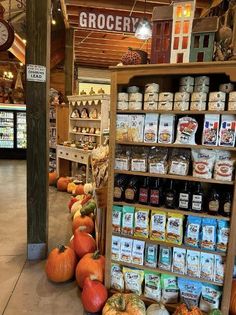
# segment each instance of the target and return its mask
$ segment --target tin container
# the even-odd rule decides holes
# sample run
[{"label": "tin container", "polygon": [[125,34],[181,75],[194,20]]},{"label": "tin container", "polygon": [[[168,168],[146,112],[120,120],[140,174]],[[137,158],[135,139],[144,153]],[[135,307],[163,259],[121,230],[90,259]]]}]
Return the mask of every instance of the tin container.
[{"label": "tin container", "polygon": [[159,91],[159,84],[154,83],[150,83],[146,85],[145,86],[145,93],[158,93]]},{"label": "tin container", "polygon": [[128,105],[130,104],[126,101],[118,101],[117,105],[117,109],[120,110],[128,110]]},{"label": "tin container", "polygon": [[191,93],[194,91],[194,86],[192,85],[181,85],[179,89],[180,92],[184,92]]},{"label": "tin container", "polygon": [[189,76],[185,76],[186,77],[182,77],[180,80],[180,85],[192,85],[193,87],[194,83],[194,77]]},{"label": "tin container", "polygon": [[219,90],[222,92],[226,93],[230,93],[230,92],[234,91],[234,85],[231,83],[225,83],[227,84],[222,84],[219,86]]},{"label": "tin container", "polygon": [[195,85],[194,90],[194,92],[198,92],[209,93],[209,86],[207,85]]},{"label": "tin container", "polygon": [[167,110],[172,110],[173,108],[173,102],[169,101],[164,101],[160,102],[159,100],[158,105],[158,110],[164,110],[162,111],[166,110],[169,111]]},{"label": "tin container", "polygon": [[209,95],[209,102],[219,102],[217,101],[225,102],[226,98],[226,93],[224,92],[219,91],[217,92],[211,92]]},{"label": "tin container", "polygon": [[130,103],[129,101],[128,109],[131,110],[142,110],[142,102],[136,101],[131,101]]},{"label": "tin container", "polygon": [[159,94],[157,93],[145,93],[144,98],[144,102],[158,102],[159,96]]},{"label": "tin container", "polygon": [[185,111],[189,110],[189,102],[185,101],[176,101],[178,102],[174,102],[174,110],[179,111]]},{"label": "tin container", "polygon": [[225,102],[223,101],[212,101],[208,103],[208,110],[211,111],[224,111],[225,109]]},{"label": "tin container", "polygon": [[143,98],[143,94],[141,93],[130,93],[129,96],[129,102],[142,102]]},{"label": "tin container", "polygon": [[118,101],[124,101],[128,102],[128,95],[129,97],[128,93],[118,93]]},{"label": "tin container", "polygon": [[190,93],[184,92],[176,92],[175,95],[175,99],[174,97],[175,102],[189,102],[190,98]]},{"label": "tin container", "polygon": [[131,86],[127,88],[127,92],[130,93],[138,93],[140,90],[140,88],[136,86]]},{"label": "tin container", "polygon": [[191,101],[194,102],[202,102],[200,101],[206,102],[207,100],[207,93],[201,92],[193,92],[191,96]]},{"label": "tin container", "polygon": [[159,102],[173,102],[174,98],[174,94],[170,92],[163,92],[159,94]]},{"label": "tin container", "polygon": [[205,85],[209,86],[210,82],[210,78],[207,76],[199,76],[195,78],[195,85]]},{"label": "tin container", "polygon": [[236,101],[231,101],[233,102],[228,102],[228,111],[236,111]]},{"label": "tin container", "polygon": [[233,102],[236,101],[236,91],[232,91],[234,92],[230,92],[229,95],[229,102]]},{"label": "tin container", "polygon": [[144,102],[144,110],[157,110],[158,108],[158,102]]},{"label": "tin container", "polygon": [[206,102],[204,101],[197,101],[195,102],[191,102],[190,106],[190,110],[193,111],[205,111],[206,109]]}]

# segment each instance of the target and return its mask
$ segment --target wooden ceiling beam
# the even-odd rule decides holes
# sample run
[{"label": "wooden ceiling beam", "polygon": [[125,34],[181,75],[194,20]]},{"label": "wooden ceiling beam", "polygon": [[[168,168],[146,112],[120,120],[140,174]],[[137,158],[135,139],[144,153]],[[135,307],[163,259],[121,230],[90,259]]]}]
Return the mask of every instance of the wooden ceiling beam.
[{"label": "wooden ceiling beam", "polygon": [[75,46],[79,46],[84,43],[88,44],[92,44],[96,45],[96,44],[100,45],[104,45],[108,43],[108,44],[112,45],[116,45],[120,46],[129,47],[129,45],[134,45],[138,47],[146,46],[147,43],[142,41],[138,41],[116,40],[105,40],[101,39],[87,38],[88,39],[77,41],[79,40],[75,40]]},{"label": "wooden ceiling beam", "polygon": [[85,42],[83,41],[89,42],[94,41],[94,43],[99,42],[101,42],[105,44],[107,42],[112,42],[116,43],[118,42],[129,45],[135,44],[139,44],[140,45],[146,42],[142,41],[142,42],[134,37],[133,38],[121,38],[117,39],[113,38],[109,38],[93,37],[93,36],[85,38],[84,36],[76,36],[75,39],[75,43],[79,44],[80,43]]}]

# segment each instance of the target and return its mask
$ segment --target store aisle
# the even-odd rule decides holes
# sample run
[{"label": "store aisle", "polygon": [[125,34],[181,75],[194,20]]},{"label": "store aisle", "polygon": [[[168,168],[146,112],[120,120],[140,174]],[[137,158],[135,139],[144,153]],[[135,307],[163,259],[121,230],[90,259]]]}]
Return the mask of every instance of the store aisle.
[{"label": "store aisle", "polygon": [[[0,249],[0,314],[5,315],[20,315],[27,314],[48,315],[55,314],[82,315],[83,311],[77,287],[74,281],[61,285],[56,285],[49,282],[45,277],[44,268],[45,262],[26,262],[26,255],[26,165],[25,161],[14,161],[0,160]],[[49,249],[60,243],[67,243],[71,234],[71,226],[66,207],[68,200],[67,194],[57,192],[54,188],[50,188],[49,233]]]}]

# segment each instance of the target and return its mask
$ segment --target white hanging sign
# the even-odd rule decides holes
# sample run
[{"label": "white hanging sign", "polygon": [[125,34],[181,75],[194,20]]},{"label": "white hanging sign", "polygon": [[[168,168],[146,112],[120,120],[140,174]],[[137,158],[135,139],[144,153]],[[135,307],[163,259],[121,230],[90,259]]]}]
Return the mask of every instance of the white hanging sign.
[{"label": "white hanging sign", "polygon": [[40,82],[46,82],[46,68],[45,66],[29,64],[27,66],[27,81]]}]

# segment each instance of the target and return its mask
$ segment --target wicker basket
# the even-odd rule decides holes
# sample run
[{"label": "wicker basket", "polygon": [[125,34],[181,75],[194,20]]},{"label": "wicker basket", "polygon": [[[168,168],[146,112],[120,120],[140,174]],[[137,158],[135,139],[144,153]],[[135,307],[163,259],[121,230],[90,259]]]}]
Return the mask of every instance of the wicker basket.
[{"label": "wicker basket", "polygon": [[105,187],[101,188],[95,189],[95,195],[97,206],[97,210],[95,223],[96,239],[97,248],[100,252],[101,254],[105,255],[105,251],[106,231],[106,220],[107,200],[107,187]]},{"label": "wicker basket", "polygon": [[107,187],[101,187],[103,188],[99,188],[95,189],[95,193],[97,205],[97,207],[103,209],[107,208]]}]

